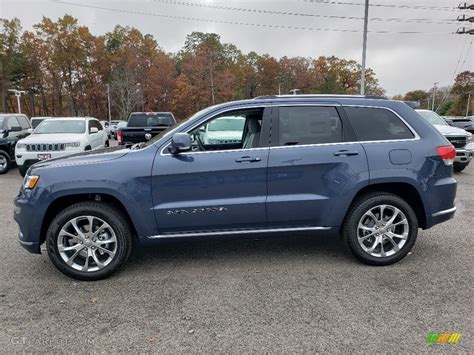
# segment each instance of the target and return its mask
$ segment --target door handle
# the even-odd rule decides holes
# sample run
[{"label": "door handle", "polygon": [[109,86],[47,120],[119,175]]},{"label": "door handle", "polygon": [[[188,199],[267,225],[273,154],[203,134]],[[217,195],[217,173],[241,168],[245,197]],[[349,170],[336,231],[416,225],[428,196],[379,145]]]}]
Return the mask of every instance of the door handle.
[{"label": "door handle", "polygon": [[354,156],[359,154],[359,152],[357,151],[341,150],[334,153],[334,156]]},{"label": "door handle", "polygon": [[236,162],[240,163],[257,162],[261,160],[261,158],[259,157],[255,157],[245,156],[238,159],[236,159]]}]

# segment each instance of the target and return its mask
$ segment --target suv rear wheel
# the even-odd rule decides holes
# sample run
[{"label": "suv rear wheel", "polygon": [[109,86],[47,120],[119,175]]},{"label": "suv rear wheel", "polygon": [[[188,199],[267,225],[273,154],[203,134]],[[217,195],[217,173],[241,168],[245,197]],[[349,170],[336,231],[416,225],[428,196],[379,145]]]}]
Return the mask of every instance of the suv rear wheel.
[{"label": "suv rear wheel", "polygon": [[454,163],[453,166],[453,171],[456,172],[461,172],[467,167],[469,163]]},{"label": "suv rear wheel", "polygon": [[65,275],[82,280],[98,280],[109,276],[116,271],[125,263],[131,252],[132,240],[132,233],[129,225],[121,212],[108,204],[96,202],[81,202],[73,205],[60,212],[51,223],[47,232],[47,249],[50,260]]},{"label": "suv rear wheel", "polygon": [[415,243],[418,231],[418,221],[415,213],[409,204],[398,196],[386,193],[375,193],[364,196],[354,203],[347,216],[343,228],[343,237],[352,253],[360,260],[371,265],[390,265],[400,260],[407,255]]}]

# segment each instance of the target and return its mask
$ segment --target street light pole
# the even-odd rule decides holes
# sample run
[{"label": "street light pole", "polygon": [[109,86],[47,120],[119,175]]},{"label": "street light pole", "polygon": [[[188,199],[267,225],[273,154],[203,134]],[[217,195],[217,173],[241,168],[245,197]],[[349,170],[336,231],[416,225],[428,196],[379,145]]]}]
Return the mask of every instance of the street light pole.
[{"label": "street light pole", "polygon": [[110,94],[110,85],[108,84],[106,84],[107,88],[107,92],[108,108],[108,120],[110,124],[111,118],[111,111]]},{"label": "street light pole", "polygon": [[22,91],[14,89],[8,89],[9,92],[13,92],[15,94],[17,101],[18,113],[21,113],[21,101],[20,99],[22,95],[26,93],[26,91]]},{"label": "street light pole", "polygon": [[363,35],[363,39],[362,60],[361,76],[360,81],[360,93],[361,95],[365,95],[365,83],[366,61],[366,57],[367,41],[368,19],[369,4],[369,0],[365,0],[364,24]]},{"label": "street light pole", "polygon": [[435,82],[433,88],[432,106],[432,111],[436,110],[435,109],[435,100],[437,88],[437,84],[440,84],[437,82]]}]

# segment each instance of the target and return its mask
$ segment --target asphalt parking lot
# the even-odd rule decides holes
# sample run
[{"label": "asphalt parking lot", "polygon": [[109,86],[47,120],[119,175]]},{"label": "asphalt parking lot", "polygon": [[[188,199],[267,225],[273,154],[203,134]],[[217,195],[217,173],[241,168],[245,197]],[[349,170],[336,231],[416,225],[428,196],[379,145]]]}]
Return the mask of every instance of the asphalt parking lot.
[{"label": "asphalt parking lot", "polygon": [[[0,178],[0,342],[3,353],[20,352],[221,352],[269,352],[273,353],[306,352],[408,353],[434,351],[467,353],[473,350],[473,279],[474,165],[456,176],[458,182],[457,213],[455,219],[426,231],[421,231],[412,253],[400,263],[387,267],[371,267],[360,264],[344,251],[337,240],[321,237],[249,239],[174,240],[162,241],[137,249],[121,272],[106,280],[97,282],[80,282],[65,277],[54,268],[45,255],[32,255],[21,248],[17,241],[17,227],[12,217],[13,199],[21,183],[21,176],[14,169]],[[463,333],[459,344],[425,344],[426,336],[433,331]]]}]

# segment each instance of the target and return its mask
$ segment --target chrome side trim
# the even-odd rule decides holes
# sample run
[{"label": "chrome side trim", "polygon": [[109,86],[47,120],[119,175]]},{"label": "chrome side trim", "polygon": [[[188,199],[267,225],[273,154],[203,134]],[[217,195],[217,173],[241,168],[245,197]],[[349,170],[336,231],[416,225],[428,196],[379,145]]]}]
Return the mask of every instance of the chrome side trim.
[{"label": "chrome side trim", "polygon": [[177,233],[163,234],[146,237],[152,239],[167,238],[190,237],[211,236],[215,236],[224,235],[222,236],[231,235],[247,234],[264,233],[286,232],[299,231],[308,231],[327,230],[331,230],[333,227],[300,227],[298,228],[285,228],[263,229],[254,229],[244,230],[246,229],[238,230],[226,231],[204,232],[199,232],[195,233],[191,232],[187,233]]},{"label": "chrome side trim", "polygon": [[432,217],[434,217],[446,214],[452,213],[456,211],[456,207],[451,208],[446,210],[439,211],[435,213],[432,214]]}]

